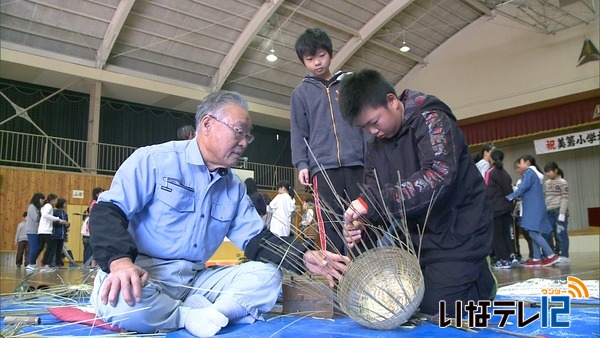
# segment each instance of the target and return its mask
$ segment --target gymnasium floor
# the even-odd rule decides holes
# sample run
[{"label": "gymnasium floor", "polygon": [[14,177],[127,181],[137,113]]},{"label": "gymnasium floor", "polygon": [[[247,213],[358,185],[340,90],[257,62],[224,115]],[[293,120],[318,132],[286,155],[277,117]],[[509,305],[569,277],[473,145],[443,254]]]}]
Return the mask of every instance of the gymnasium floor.
[{"label": "gymnasium floor", "polygon": [[[581,337],[600,336],[600,306],[597,298],[580,303],[571,302],[570,314],[567,318],[571,326],[567,328],[542,328],[539,320],[523,328],[517,328],[515,315],[510,317],[507,325],[498,332],[499,316],[492,316],[488,329],[475,329],[476,333],[452,328],[441,328],[431,322],[424,322],[390,331],[369,330],[357,324],[347,317],[338,315],[331,319],[318,319],[310,313],[299,315],[283,315],[276,311],[266,316],[267,321],[248,325],[233,325],[225,328],[216,336],[223,337],[384,337],[500,337],[518,336],[523,337],[549,337],[554,336]],[[567,277],[572,276],[584,281],[593,281],[589,292],[597,295],[600,276],[600,259],[596,253],[573,253],[571,264],[564,266],[529,268],[518,266],[503,270],[494,270],[500,287],[514,285],[515,283],[535,279],[562,280],[566,286]],[[65,325],[50,314],[39,315],[42,325],[27,326],[17,336],[24,336],[23,332],[46,336],[63,336],[116,335],[115,331],[110,331],[78,324]],[[67,284],[81,284],[84,277],[89,271],[71,268],[49,273],[37,273],[30,278],[29,285],[33,287]],[[0,271],[0,293],[10,293],[27,275],[25,269],[21,268],[1,266]],[[176,337],[192,337],[184,329],[159,336]],[[525,319],[539,313],[541,309],[527,306],[524,311]],[[0,305],[2,318],[10,314],[10,309]],[[524,299],[517,296],[499,295],[498,299]],[[275,309],[281,309],[280,303]],[[0,328],[4,327],[3,320]]]}]

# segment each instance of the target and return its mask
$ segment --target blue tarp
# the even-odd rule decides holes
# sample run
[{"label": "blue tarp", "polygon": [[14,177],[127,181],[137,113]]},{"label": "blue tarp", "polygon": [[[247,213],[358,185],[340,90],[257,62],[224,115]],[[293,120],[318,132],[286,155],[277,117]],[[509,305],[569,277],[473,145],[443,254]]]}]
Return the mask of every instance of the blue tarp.
[{"label": "blue tarp", "polygon": [[[494,315],[489,319],[489,329],[477,329],[477,333],[468,332],[454,328],[441,328],[434,324],[425,321],[413,328],[401,328],[389,331],[380,331],[368,329],[356,323],[349,318],[341,316],[333,319],[319,319],[310,317],[294,316],[275,316],[263,322],[258,322],[251,324],[230,325],[217,334],[218,337],[321,337],[325,338],[360,337],[450,337],[494,337],[511,336],[506,332],[513,332],[521,336],[570,337],[587,337],[600,335],[600,307],[597,301],[585,304],[572,304],[569,315],[561,317],[561,321],[568,321],[571,327],[565,328],[543,328],[539,319],[523,328],[517,328],[517,316],[510,316],[507,325],[503,328],[504,332],[495,331],[502,316]],[[42,324],[24,327],[20,333],[35,333],[45,336],[85,336],[115,334],[116,332],[79,324],[71,324],[59,321],[53,316],[49,314],[39,315]],[[166,334],[167,337],[193,337],[184,329]],[[528,318],[540,312],[540,308],[525,307],[523,317]],[[1,317],[8,314],[7,310],[17,308],[13,307],[1,308]],[[35,309],[36,307],[28,306],[19,308]],[[3,319],[0,328],[5,328]]]}]

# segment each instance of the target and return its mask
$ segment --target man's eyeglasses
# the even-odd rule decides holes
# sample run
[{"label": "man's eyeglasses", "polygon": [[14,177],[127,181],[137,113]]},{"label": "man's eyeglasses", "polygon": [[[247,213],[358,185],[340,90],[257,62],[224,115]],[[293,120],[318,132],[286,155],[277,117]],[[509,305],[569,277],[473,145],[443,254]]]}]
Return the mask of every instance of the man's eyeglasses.
[{"label": "man's eyeglasses", "polygon": [[241,140],[245,138],[247,140],[248,144],[252,143],[254,139],[254,136],[249,133],[242,131],[240,128],[233,126],[226,122],[222,121],[219,119],[211,115],[207,115],[209,116],[218,122],[226,126],[231,129],[234,133],[236,139]]}]

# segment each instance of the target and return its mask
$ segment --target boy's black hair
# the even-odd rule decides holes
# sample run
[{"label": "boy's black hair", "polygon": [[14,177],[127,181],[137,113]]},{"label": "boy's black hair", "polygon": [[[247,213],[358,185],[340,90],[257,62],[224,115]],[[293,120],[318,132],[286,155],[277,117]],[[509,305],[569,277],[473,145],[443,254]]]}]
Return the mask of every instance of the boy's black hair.
[{"label": "boy's black hair", "polygon": [[377,108],[387,106],[387,95],[391,93],[396,96],[396,92],[393,86],[380,73],[375,70],[369,69],[364,69],[352,74],[345,74],[340,85],[339,104],[342,117],[351,124],[358,117],[365,108]]},{"label": "boy's black hair", "polygon": [[309,28],[299,36],[295,44],[295,49],[298,57],[300,61],[304,64],[304,56],[312,56],[317,53],[317,49],[321,48],[325,49],[328,53],[331,58],[333,53],[332,46],[332,42],[327,33],[319,28]]}]

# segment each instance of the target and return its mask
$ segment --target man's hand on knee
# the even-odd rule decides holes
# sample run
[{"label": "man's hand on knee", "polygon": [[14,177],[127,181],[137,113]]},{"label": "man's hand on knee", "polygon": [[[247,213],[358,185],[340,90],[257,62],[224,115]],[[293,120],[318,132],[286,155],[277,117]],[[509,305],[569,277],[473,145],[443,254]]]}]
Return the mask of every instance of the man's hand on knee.
[{"label": "man's hand on knee", "polygon": [[116,306],[119,298],[119,294],[122,294],[123,299],[129,306],[133,306],[137,302],[141,301],[142,288],[145,286],[149,278],[148,272],[134,264],[130,258],[126,257],[112,261],[110,265],[110,272],[105,281],[100,295],[100,299],[105,306],[108,302],[112,307]]}]

